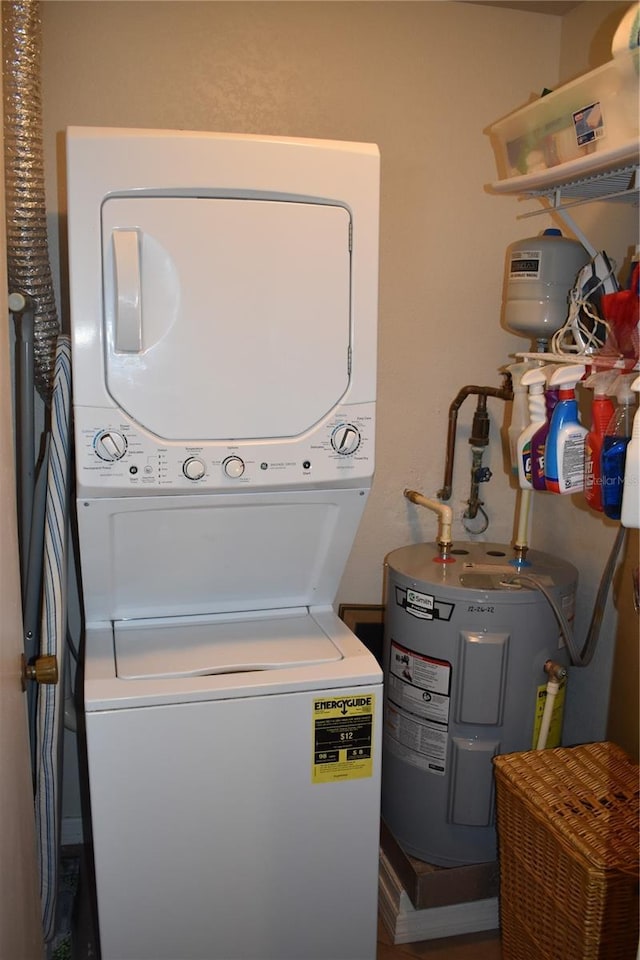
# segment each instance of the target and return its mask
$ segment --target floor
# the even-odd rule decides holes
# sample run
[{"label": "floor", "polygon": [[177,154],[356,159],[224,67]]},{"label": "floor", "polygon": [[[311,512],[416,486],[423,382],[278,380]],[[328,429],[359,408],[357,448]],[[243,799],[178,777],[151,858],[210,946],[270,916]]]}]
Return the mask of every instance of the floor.
[{"label": "floor", "polygon": [[[502,960],[499,932],[494,931],[405,944],[393,944],[390,935],[382,922],[378,922],[378,943],[376,960],[450,960]],[[59,956],[73,960],[97,960],[96,939],[93,927],[93,912],[90,895],[87,890],[86,878],[88,870],[83,855],[83,848],[66,849],[69,856],[80,857],[80,894],[76,900],[73,925],[74,933],[70,952],[61,952]]]},{"label": "floor", "polygon": [[377,960],[413,960],[425,958],[429,960],[502,960],[499,931],[492,931],[475,934],[468,934],[457,937],[394,945],[384,925],[379,921]]}]

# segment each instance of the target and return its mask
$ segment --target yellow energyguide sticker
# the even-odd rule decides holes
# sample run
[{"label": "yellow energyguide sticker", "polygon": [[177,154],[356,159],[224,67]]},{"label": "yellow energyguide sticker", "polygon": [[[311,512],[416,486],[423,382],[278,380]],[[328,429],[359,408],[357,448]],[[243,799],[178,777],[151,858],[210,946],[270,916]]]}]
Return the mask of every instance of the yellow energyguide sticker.
[{"label": "yellow energyguide sticker", "polygon": [[358,692],[351,694],[324,695],[313,700],[312,737],[313,744],[312,783],[323,783],[371,777],[373,758],[373,721],[375,705],[375,694]]}]

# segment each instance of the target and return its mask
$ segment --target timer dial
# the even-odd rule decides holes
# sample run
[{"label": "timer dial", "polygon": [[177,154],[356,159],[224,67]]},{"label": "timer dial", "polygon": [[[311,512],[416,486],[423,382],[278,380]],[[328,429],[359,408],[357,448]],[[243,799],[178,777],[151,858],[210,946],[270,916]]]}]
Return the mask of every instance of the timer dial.
[{"label": "timer dial", "polygon": [[336,453],[343,456],[347,456],[352,454],[359,448],[361,441],[361,434],[357,427],[351,424],[341,424],[333,430],[331,437],[331,444]]},{"label": "timer dial", "polygon": [[200,480],[205,474],[206,470],[205,463],[200,459],[196,457],[189,457],[183,464],[182,470],[185,477],[194,481]]},{"label": "timer dial", "polygon": [[230,456],[223,461],[223,469],[226,476],[234,479],[242,476],[245,469],[245,465],[241,458],[236,456]]},{"label": "timer dial", "polygon": [[112,462],[120,460],[125,455],[127,448],[127,443],[126,439],[122,434],[108,430],[103,430],[94,439],[94,450],[98,457],[103,461]]}]

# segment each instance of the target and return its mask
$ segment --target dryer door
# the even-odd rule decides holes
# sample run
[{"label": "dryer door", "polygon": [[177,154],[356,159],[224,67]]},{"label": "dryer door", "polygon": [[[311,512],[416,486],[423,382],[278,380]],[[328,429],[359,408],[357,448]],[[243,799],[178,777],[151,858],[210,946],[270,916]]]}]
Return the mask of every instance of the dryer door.
[{"label": "dryer door", "polygon": [[350,214],[345,207],[331,204],[255,199],[174,197],[107,198],[102,209],[102,225],[106,386],[115,404],[142,427],[165,440],[240,440],[298,436],[327,415],[338,403],[349,385],[350,345]]}]

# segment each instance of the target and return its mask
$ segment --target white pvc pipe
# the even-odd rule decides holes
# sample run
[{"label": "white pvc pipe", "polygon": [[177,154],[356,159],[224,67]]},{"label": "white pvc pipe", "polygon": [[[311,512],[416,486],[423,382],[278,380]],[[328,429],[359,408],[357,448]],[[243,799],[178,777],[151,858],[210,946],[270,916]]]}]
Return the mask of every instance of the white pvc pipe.
[{"label": "white pvc pipe", "polygon": [[560,688],[560,682],[555,680],[550,679],[547,684],[546,691],[546,699],[536,747],[536,751],[545,749],[549,733],[556,696]]},{"label": "white pvc pipe", "polygon": [[418,492],[413,490],[405,489],[404,496],[412,502],[430,509],[439,515],[438,541],[449,544],[452,542],[451,530],[452,526],[453,514],[452,508],[437,500],[427,498]]},{"label": "white pvc pipe", "polygon": [[521,489],[518,508],[518,521],[515,547],[528,547],[528,532],[532,490],[528,489]]}]

